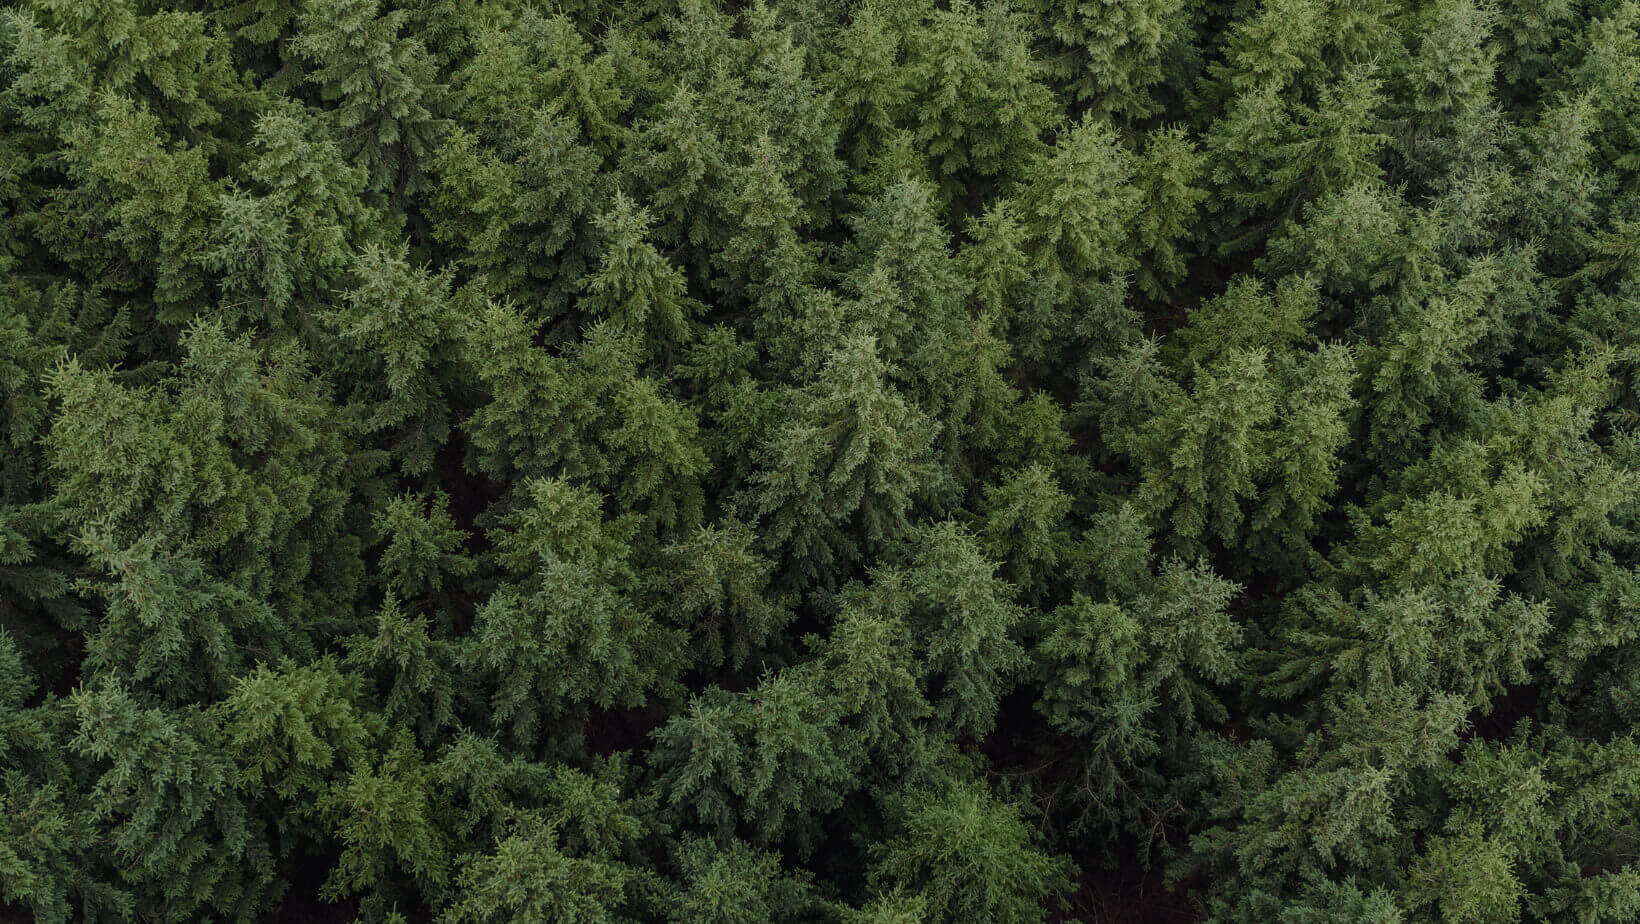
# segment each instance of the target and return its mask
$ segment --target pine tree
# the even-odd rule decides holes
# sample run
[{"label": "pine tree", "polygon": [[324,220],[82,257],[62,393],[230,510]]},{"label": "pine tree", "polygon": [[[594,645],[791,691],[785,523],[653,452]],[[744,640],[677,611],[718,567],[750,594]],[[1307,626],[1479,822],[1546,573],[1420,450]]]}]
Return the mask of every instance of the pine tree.
[{"label": "pine tree", "polygon": [[1046,617],[1043,637],[1034,653],[1042,694],[1036,708],[1055,726],[1077,740],[1079,769],[1071,797],[1082,806],[1082,817],[1105,825],[1132,822],[1153,826],[1167,797],[1165,778],[1154,770],[1155,761],[1186,747],[1197,730],[1224,720],[1229,713],[1212,688],[1240,675],[1242,629],[1225,610],[1240,588],[1216,576],[1202,564],[1192,566],[1175,559],[1167,561],[1141,597],[1125,602],[1096,602],[1080,594]]},{"label": "pine tree", "polygon": [[43,229],[48,236],[86,236],[86,228],[95,228],[98,244],[70,255],[93,275],[132,260],[152,268],[153,297],[158,304],[172,309],[172,317],[183,317],[201,288],[200,272],[190,257],[190,242],[202,237],[222,187],[209,179],[209,160],[199,147],[172,146],[158,118],[144,103],[106,91],[98,95],[84,121],[66,129],[62,165],[78,183],[69,191],[72,204],[56,222],[64,227]]},{"label": "pine tree", "polygon": [[115,680],[78,690],[72,699],[78,729],[68,747],[92,763],[94,778],[87,805],[92,819],[106,831],[106,874],[133,892],[133,909],[158,920],[190,920],[203,913],[238,921],[252,920],[268,897],[275,878],[274,861],[261,821],[249,811],[245,786],[209,719],[194,705],[174,712],[144,704]]},{"label": "pine tree", "polygon": [[402,9],[383,13],[377,0],[305,0],[293,49],[314,68],[307,76],[327,102],[336,104],[326,114],[346,143],[345,153],[366,165],[374,190],[402,195],[422,183],[422,160],[428,156],[446,124],[441,117],[448,87],[438,82],[434,63],[419,40],[402,36],[408,15]]},{"label": "pine tree", "polygon": [[15,0],[0,23],[0,919],[74,920],[683,920],[1000,921],[1187,916],[1222,922],[1635,920],[1640,903],[1633,820],[1640,811],[1640,153],[1640,5],[1630,0],[1024,0],[1015,4],[804,0],[481,3],[474,0]]},{"label": "pine tree", "polygon": [[475,559],[462,549],[467,536],[449,513],[450,498],[441,491],[431,494],[409,493],[388,499],[374,515],[372,523],[375,533],[386,541],[378,568],[389,593],[414,602],[436,592],[447,582],[468,577],[476,567]]},{"label": "pine tree", "polygon": [[870,585],[851,584],[840,596],[839,611],[821,651],[831,695],[844,711],[849,725],[857,730],[876,763],[895,768],[906,762],[908,746],[920,737],[922,722],[932,711],[922,690],[921,669],[915,654],[916,644],[911,632],[912,599],[902,575],[896,572],[876,573]]},{"label": "pine tree", "polygon": [[471,857],[464,864],[457,887],[459,896],[438,919],[445,922],[495,922],[525,919],[544,922],[616,922],[634,919],[621,911],[636,877],[634,871],[610,860],[579,858],[566,854],[559,844],[559,834],[553,825],[538,818],[525,818],[516,825],[516,831],[500,842],[492,854]]},{"label": "pine tree", "polygon": [[719,525],[701,527],[687,540],[670,545],[664,552],[671,565],[662,591],[677,622],[690,630],[696,661],[709,667],[727,666],[736,670],[755,660],[792,618],[788,601],[769,591],[775,565],[755,549],[756,535],[743,523],[731,520]]},{"label": "pine tree", "polygon": [[432,769],[403,734],[372,761],[357,765],[336,779],[320,797],[316,806],[328,821],[340,853],[321,889],[321,896],[332,900],[363,893],[362,905],[379,915],[405,898],[410,888],[435,895],[446,887],[451,874],[451,845],[434,818]]},{"label": "pine tree", "polygon": [[1049,50],[1043,55],[1048,72],[1079,102],[1090,102],[1097,113],[1138,118],[1150,116],[1160,108],[1151,88],[1165,79],[1170,56],[1176,55],[1190,25],[1189,7],[1180,0],[1096,0],[1059,5],[1038,2],[1027,7],[1036,18]]},{"label": "pine tree", "polygon": [[1162,299],[1169,287],[1182,281],[1186,270],[1186,256],[1179,247],[1193,232],[1199,204],[1207,195],[1198,185],[1203,159],[1186,132],[1176,127],[1153,131],[1146,139],[1135,177],[1142,196],[1142,205],[1136,217],[1135,250],[1140,256],[1137,284],[1151,298]]},{"label": "pine tree", "polygon": [[[436,177],[428,209],[434,219],[433,238],[452,250],[451,259],[483,281],[486,291],[533,306],[543,319],[562,313],[587,271],[594,253],[590,228],[595,209],[604,197],[604,184],[598,171],[601,161],[565,116],[542,110],[525,123],[507,121],[495,126],[500,137],[484,137],[462,125],[444,136],[431,157],[431,171]],[[483,74],[473,74],[468,92],[481,99],[492,91]]]},{"label": "pine tree", "polygon": [[268,106],[255,120],[251,147],[254,152],[233,185],[217,201],[219,212],[212,235],[213,245],[201,257],[206,270],[220,274],[220,284],[231,299],[219,307],[230,316],[259,317],[271,326],[305,327],[300,315],[291,310],[293,303],[308,306],[344,282],[345,274],[355,266],[354,252],[386,230],[380,212],[363,198],[368,184],[368,171],[348,160],[326,124],[314,113],[299,104],[283,101]]},{"label": "pine tree", "polygon": [[[339,484],[346,462],[335,410],[324,399],[312,375],[289,349],[269,355],[244,338],[231,339],[217,326],[203,323],[188,330],[185,359],[164,388],[123,386],[109,372],[90,371],[69,360],[51,378],[61,409],[46,446],[64,526],[109,579],[88,581],[85,588],[110,597],[117,615],[101,635],[109,669],[134,669],[157,685],[219,683],[239,668],[248,647],[265,657],[310,654],[314,635],[352,622],[351,608],[361,585],[358,538],[345,532],[349,497]],[[196,649],[209,654],[203,675],[190,667]]]},{"label": "pine tree", "polygon": [[25,662],[23,650],[7,631],[0,630],[0,760],[8,767],[0,781],[0,830],[5,832],[4,846],[0,846],[0,900],[43,921],[66,922],[75,914],[89,921],[131,912],[131,896],[108,877],[89,875],[90,858],[98,856],[99,829],[90,813],[81,810],[83,796],[70,775],[63,743],[74,716],[57,701],[29,707],[38,687]]},{"label": "pine tree", "polygon": [[841,128],[842,146],[854,168],[865,167],[886,144],[904,116],[904,109],[912,92],[911,72],[902,61],[903,45],[895,14],[874,5],[864,5],[854,12],[843,35],[836,41],[837,60],[825,72],[836,84],[831,88],[834,116]]},{"label": "pine tree", "polygon": [[958,778],[941,785],[914,787],[888,794],[884,803],[892,834],[876,848],[872,879],[880,888],[893,885],[923,896],[930,914],[939,920],[1041,921],[1047,919],[1046,903],[1067,886],[1065,859],[1047,854],[1036,847],[1032,833],[1015,805],[999,799],[979,782]]},{"label": "pine tree", "polygon": [[931,429],[923,416],[885,381],[888,369],[879,358],[873,337],[862,335],[851,338],[830,354],[817,382],[792,397],[792,416],[759,448],[760,469],[753,474],[755,513],[767,523],[762,528],[768,546],[782,554],[787,571],[806,584],[821,581],[859,558],[862,538],[868,548],[883,543],[903,528],[915,496],[927,486]]},{"label": "pine tree", "polygon": [[676,659],[669,636],[632,598],[636,585],[626,531],[632,523],[605,524],[599,512],[604,499],[564,481],[540,479],[525,483],[527,494],[492,539],[511,579],[499,587],[477,612],[472,636],[464,646],[462,665],[494,683],[490,701],[493,719],[521,743],[536,740],[550,717],[561,716],[579,706],[637,705]]},{"label": "pine tree", "polygon": [[405,612],[395,597],[388,595],[378,613],[375,632],[347,638],[349,667],[366,677],[379,677],[380,710],[386,721],[413,729],[424,744],[437,738],[441,731],[454,723],[456,704],[456,646],[431,630],[425,617]]},{"label": "pine tree", "polygon": [[695,698],[655,733],[656,765],[663,769],[663,788],[674,815],[704,823],[721,837],[730,836],[742,822],[755,843],[767,844],[788,836],[810,851],[820,835],[822,817],[840,806],[844,797],[860,785],[858,774],[864,755],[857,733],[843,724],[841,704],[826,690],[824,674],[805,666],[766,675],[753,690],[737,695],[714,688]]},{"label": "pine tree", "polygon": [[605,321],[590,326],[581,340],[555,355],[536,346],[528,319],[505,306],[489,305],[472,329],[468,356],[490,398],[466,422],[472,438],[472,466],[496,478],[562,476],[586,479],[594,486],[618,495],[624,503],[642,507],[656,525],[685,530],[698,523],[704,509],[700,480],[706,465],[696,413],[640,371],[641,341],[621,324]]},{"label": "pine tree", "polygon": [[1042,66],[1033,58],[1017,16],[1002,6],[979,9],[965,2],[946,9],[922,7],[923,22],[906,22],[907,61],[912,89],[911,108],[916,115],[913,136],[918,150],[926,157],[948,204],[961,202],[992,178],[1016,175],[1021,165],[1030,163],[1041,150],[1041,133],[1048,127],[1052,96],[1038,79]]},{"label": "pine tree", "polygon": [[1190,395],[1176,391],[1159,416],[1149,422],[1143,435],[1145,480],[1140,493],[1141,503],[1157,515],[1169,515],[1174,532],[1186,542],[1212,532],[1225,541],[1231,539],[1243,520],[1242,501],[1255,492],[1254,480],[1264,463],[1259,432],[1276,413],[1274,382],[1268,371],[1268,353],[1262,350],[1235,350],[1209,368],[1201,369]]},{"label": "pine tree", "polygon": [[1010,635],[1025,613],[1013,600],[1015,589],[995,576],[997,565],[985,558],[977,541],[965,530],[950,522],[917,529],[909,538],[903,590],[911,599],[910,619],[936,719],[944,732],[983,735],[991,729],[1000,700],[1010,687],[1011,674],[1024,663],[1024,653]]},{"label": "pine tree", "polygon": [[410,265],[406,248],[396,253],[371,244],[361,252],[353,268],[355,283],[343,296],[345,307],[328,318],[346,354],[332,366],[338,375],[348,372],[361,383],[354,395],[367,431],[388,434],[388,441],[404,470],[412,475],[425,473],[449,436],[451,396],[445,390],[459,388],[466,377],[462,369],[459,309],[450,295],[450,277]]},{"label": "pine tree", "polygon": [[998,483],[986,487],[981,532],[986,554],[990,559],[1004,563],[1011,582],[1028,594],[1040,594],[1045,590],[1058,566],[1070,557],[1070,535],[1062,523],[1070,510],[1071,499],[1060,487],[1049,470],[1040,463],[1031,463]]},{"label": "pine tree", "polygon": [[725,848],[703,839],[684,843],[676,855],[685,887],[667,905],[669,918],[685,922],[719,922],[723,924],[752,924],[760,921],[796,918],[815,911],[818,903],[811,889],[803,879],[790,876],[781,867],[781,858],[776,854],[759,850],[739,841],[732,842]]},{"label": "pine tree", "polygon": [[1071,294],[1079,281],[1129,269],[1133,255],[1124,242],[1143,201],[1141,192],[1132,182],[1136,169],[1133,155],[1121,146],[1114,131],[1098,120],[1086,117],[1063,134],[1049,157],[1043,158],[1025,181],[1021,215],[1030,230],[1032,256],[1062,293]]},{"label": "pine tree", "polygon": [[308,667],[286,660],[275,669],[263,664],[239,678],[230,694],[213,708],[225,749],[235,757],[245,781],[299,807],[292,813],[298,817],[312,807],[303,805],[349,768],[370,763],[373,758],[373,743],[382,730],[375,716],[361,710],[358,677],[342,673],[334,661],[325,660]]},{"label": "pine tree", "polygon": [[651,220],[627,197],[617,194],[612,210],[595,223],[608,240],[598,266],[582,283],[587,296],[580,302],[589,313],[608,318],[659,345],[669,345],[687,339],[689,314],[694,310],[685,292],[686,284],[682,274],[644,240]]}]

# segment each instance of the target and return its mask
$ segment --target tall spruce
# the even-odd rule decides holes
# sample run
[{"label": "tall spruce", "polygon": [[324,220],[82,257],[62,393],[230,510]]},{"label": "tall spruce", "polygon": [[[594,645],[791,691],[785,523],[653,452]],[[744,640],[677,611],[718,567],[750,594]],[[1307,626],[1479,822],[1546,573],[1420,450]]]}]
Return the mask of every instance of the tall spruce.
[{"label": "tall spruce", "polygon": [[14,0],[0,11],[0,919],[50,921],[871,921],[1629,921],[1640,917],[1640,433],[1640,6],[1630,0],[749,0],[507,0]]}]

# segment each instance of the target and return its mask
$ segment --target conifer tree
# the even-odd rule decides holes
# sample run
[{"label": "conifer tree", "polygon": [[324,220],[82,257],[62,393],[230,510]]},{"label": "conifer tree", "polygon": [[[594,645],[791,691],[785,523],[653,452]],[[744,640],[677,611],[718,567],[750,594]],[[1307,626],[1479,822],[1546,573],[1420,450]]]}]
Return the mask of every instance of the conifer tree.
[{"label": "conifer tree", "polygon": [[500,843],[493,854],[470,858],[463,868],[457,888],[459,896],[439,919],[448,922],[486,922],[525,919],[546,922],[619,922],[633,919],[619,911],[635,877],[634,872],[613,861],[568,856],[558,844],[558,832],[551,824],[536,818],[520,820],[516,831]]},{"label": "conifer tree", "polygon": [[913,111],[915,115],[914,138],[949,204],[969,196],[989,178],[1014,175],[1040,152],[1042,132],[1048,125],[1051,95],[1037,78],[1042,68],[1029,53],[1027,38],[1015,13],[1003,7],[978,8],[963,2],[946,9],[917,6],[921,21],[906,22]]},{"label": "conifer tree", "polygon": [[355,266],[355,252],[386,230],[380,211],[364,198],[369,173],[348,159],[329,127],[307,108],[283,100],[272,104],[257,117],[250,143],[253,152],[233,186],[218,199],[219,212],[212,234],[213,245],[201,256],[205,268],[220,275],[220,284],[230,300],[219,307],[229,316],[262,316],[271,327],[305,328],[300,315],[290,310],[293,303],[307,306],[344,282],[344,274]]},{"label": "conifer tree", "polygon": [[929,913],[937,920],[962,920],[976,917],[999,921],[1039,921],[1047,918],[1045,903],[1065,887],[1066,862],[1043,852],[1034,845],[1031,830],[1015,806],[999,799],[978,782],[958,778],[940,786],[910,788],[886,796],[886,811],[892,820],[892,835],[878,846],[872,877],[881,886],[896,885],[923,898]]},{"label": "conifer tree", "polygon": [[681,847],[677,855],[685,888],[668,903],[670,916],[679,921],[739,924],[775,919],[800,917],[817,910],[818,902],[807,882],[787,874],[782,868],[777,854],[759,850],[739,841],[732,842],[725,848],[706,841],[690,841]]},{"label": "conifer tree", "polygon": [[0,759],[8,768],[0,784],[0,806],[4,811],[5,846],[0,848],[0,900],[43,921],[67,922],[75,914],[92,921],[131,911],[131,894],[108,877],[89,875],[87,859],[98,854],[99,829],[92,814],[81,810],[84,795],[74,783],[65,756],[57,745],[73,716],[58,703],[28,706],[38,687],[25,662],[24,652],[10,634],[0,629]]},{"label": "conifer tree", "polygon": [[612,211],[595,222],[608,240],[597,269],[582,283],[586,294],[581,309],[598,316],[610,319],[658,344],[678,343],[686,339],[688,317],[692,310],[686,295],[684,275],[671,265],[644,240],[650,220],[630,199],[617,194]]},{"label": "conifer tree", "polygon": [[452,303],[449,278],[410,265],[405,248],[396,253],[371,244],[360,253],[353,269],[356,284],[343,294],[345,309],[331,316],[331,324],[348,356],[333,365],[338,375],[353,371],[363,381],[354,401],[368,410],[362,424],[369,431],[387,433],[389,444],[407,474],[425,473],[450,434],[450,408],[457,396],[444,392],[447,387],[460,387],[465,376],[460,366],[458,307]]},{"label": "conifer tree", "polygon": [[775,640],[777,633],[792,619],[787,600],[774,594],[769,586],[773,576],[774,564],[756,551],[754,533],[743,523],[731,520],[719,525],[702,527],[687,540],[671,545],[664,551],[672,566],[663,590],[678,621],[690,629],[697,661],[713,667],[727,665],[737,671]]},{"label": "conifer tree", "polygon": [[862,543],[879,545],[903,528],[917,493],[927,488],[931,427],[920,413],[885,381],[887,368],[878,355],[873,337],[857,334],[829,355],[817,382],[792,397],[793,416],[759,448],[760,470],[753,474],[755,514],[767,520],[763,534],[771,547],[783,554],[787,570],[804,583],[820,581],[859,558]]},{"label": "conifer tree", "polygon": [[479,610],[463,656],[464,666],[493,679],[492,718],[521,742],[535,740],[549,718],[581,705],[636,705],[675,659],[669,640],[650,615],[631,599],[636,579],[625,534],[631,523],[605,524],[599,514],[602,498],[559,479],[527,481],[520,506],[507,516],[493,542],[512,579],[500,586]]},{"label": "conifer tree", "polygon": [[840,610],[821,651],[832,698],[839,702],[875,762],[892,768],[908,762],[910,745],[920,739],[921,723],[932,711],[924,693],[911,630],[911,599],[900,573],[892,572],[875,574],[870,586],[852,585],[841,594]]},{"label": "conifer tree", "polygon": [[1103,824],[1129,822],[1153,823],[1166,796],[1165,779],[1151,769],[1158,757],[1185,748],[1197,729],[1223,720],[1228,714],[1212,688],[1239,675],[1241,630],[1225,609],[1239,589],[1199,564],[1192,567],[1175,559],[1167,562],[1142,596],[1128,602],[1098,602],[1081,595],[1047,616],[1047,629],[1035,653],[1043,692],[1037,706],[1051,724],[1086,742],[1073,798],[1083,804],[1084,816]]},{"label": "conifer tree", "polygon": [[115,680],[79,690],[72,699],[77,727],[68,747],[93,763],[94,782],[88,794],[88,812],[107,835],[101,868],[89,874],[108,877],[132,891],[132,910],[163,920],[187,920],[201,914],[251,921],[271,894],[275,875],[270,845],[261,821],[248,808],[246,788],[207,717],[194,705],[175,712],[143,704]]},{"label": "conifer tree", "polygon": [[345,152],[367,167],[374,190],[402,195],[420,184],[423,171],[421,160],[429,155],[445,124],[440,118],[448,88],[438,80],[434,63],[420,41],[401,35],[408,17],[404,10],[382,11],[378,0],[304,0],[293,49],[312,66],[307,78],[334,107],[326,114],[346,143]]},{"label": "conifer tree", "polygon": [[[46,442],[65,527],[108,578],[88,580],[87,589],[108,596],[117,616],[100,633],[109,668],[130,670],[159,684],[220,684],[243,666],[247,647],[269,656],[311,654],[315,634],[352,622],[350,608],[360,589],[359,539],[344,532],[348,497],[339,484],[344,464],[342,435],[310,372],[289,351],[266,355],[246,338],[231,339],[215,324],[193,326],[185,338],[186,357],[166,389],[123,387],[110,373],[88,370],[71,361],[54,372],[53,388],[61,404],[60,418]],[[196,652],[208,655],[203,673],[190,666]]]},{"label": "conifer tree", "polygon": [[0,11],[0,919],[52,921],[1010,921],[1187,918],[1216,922],[1629,921],[1640,917],[1640,737],[1640,5],[1630,0],[1020,0],[1016,2],[297,0],[14,0]]},{"label": "conifer tree", "polygon": [[1090,102],[1098,113],[1140,118],[1154,114],[1160,107],[1151,89],[1169,75],[1167,66],[1179,52],[1189,26],[1190,7],[1179,0],[1098,0],[1059,5],[1040,3],[1027,6],[1038,23],[1036,27],[1050,49],[1043,55],[1045,67],[1056,80],[1063,83],[1077,102]]}]

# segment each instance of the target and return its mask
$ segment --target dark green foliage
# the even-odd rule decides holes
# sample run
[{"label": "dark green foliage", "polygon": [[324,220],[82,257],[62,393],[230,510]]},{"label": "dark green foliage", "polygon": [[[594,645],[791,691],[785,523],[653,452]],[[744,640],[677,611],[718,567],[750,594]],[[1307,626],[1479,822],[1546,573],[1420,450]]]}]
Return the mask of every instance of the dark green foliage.
[{"label": "dark green foliage", "polygon": [[930,446],[933,428],[925,416],[887,381],[887,369],[870,334],[852,336],[828,355],[814,383],[790,396],[790,409],[783,424],[764,439],[758,454],[759,469],[753,476],[755,494],[749,500],[769,547],[783,557],[787,571],[804,583],[832,583],[865,553],[905,528],[915,495],[925,492],[933,474]]},{"label": "dark green foliage", "polygon": [[491,719],[523,743],[533,740],[550,719],[561,718],[575,704],[636,705],[679,654],[676,641],[661,629],[628,589],[637,579],[631,563],[632,550],[623,537],[631,522],[604,523],[599,515],[603,498],[561,480],[525,481],[523,502],[502,521],[503,530],[494,535],[495,549],[510,579],[498,587],[476,613],[471,636],[463,642],[462,667],[492,680]]},{"label": "dark green foliage", "polygon": [[492,855],[472,857],[465,865],[458,883],[458,895],[439,919],[448,922],[494,922],[524,920],[547,922],[618,922],[632,919],[621,912],[624,894],[636,872],[608,860],[574,857],[563,852],[555,826],[537,819],[530,819],[519,824],[519,830],[501,841]]},{"label": "dark green foliage", "polygon": [[919,895],[930,918],[943,921],[986,920],[1004,922],[1040,921],[1046,919],[1045,903],[1066,887],[1067,860],[1045,854],[1033,842],[1032,831],[1015,805],[999,800],[982,783],[956,778],[931,785],[916,785],[887,795],[884,812],[890,820],[890,838],[875,846],[872,878],[879,888],[891,886]]},{"label": "dark green foliage", "polygon": [[737,695],[714,689],[694,699],[657,732],[654,760],[663,771],[668,801],[681,817],[705,823],[724,833],[735,830],[737,816],[759,843],[768,843],[792,833],[803,843],[813,843],[821,816],[841,805],[842,797],[860,785],[858,773],[864,756],[858,733],[844,723],[848,709],[829,693],[827,676],[813,665],[767,675],[752,690]]},{"label": "dark green foliage", "polygon": [[0,920],[75,921],[817,921],[1628,922],[1640,917],[1640,83],[1640,5],[1630,0],[633,0],[11,0],[0,13]]},{"label": "dark green foliage", "polygon": [[196,706],[174,711],[145,706],[115,681],[78,692],[72,700],[78,729],[66,746],[91,762],[90,787],[86,795],[87,819],[106,832],[106,839],[88,859],[100,864],[99,874],[136,892],[135,911],[162,920],[186,921],[203,915],[243,921],[255,917],[275,883],[271,839],[249,804],[250,785],[240,776],[219,733]]},{"label": "dark green foliage", "polygon": [[663,553],[671,563],[659,590],[675,619],[691,631],[691,648],[696,661],[717,668],[725,663],[738,670],[759,653],[792,618],[787,600],[774,594],[769,587],[774,565],[755,550],[756,535],[742,523],[729,519],[718,526],[704,526],[687,540],[668,547]]},{"label": "dark green foliage", "polygon": [[815,912],[818,905],[809,884],[782,871],[780,855],[758,850],[738,841],[722,846],[706,840],[694,840],[682,844],[677,856],[683,888],[663,909],[670,920],[718,924],[752,924],[763,921],[800,919]]},{"label": "dark green foliage", "polygon": [[446,88],[439,83],[435,63],[420,41],[403,35],[408,18],[404,10],[383,11],[378,0],[304,0],[292,46],[299,60],[310,68],[306,79],[319,89],[319,96],[327,105],[325,116],[342,141],[342,153],[368,170],[372,187],[383,192],[391,187],[400,195],[418,185],[421,158],[429,153],[442,125],[436,114],[442,108]]}]

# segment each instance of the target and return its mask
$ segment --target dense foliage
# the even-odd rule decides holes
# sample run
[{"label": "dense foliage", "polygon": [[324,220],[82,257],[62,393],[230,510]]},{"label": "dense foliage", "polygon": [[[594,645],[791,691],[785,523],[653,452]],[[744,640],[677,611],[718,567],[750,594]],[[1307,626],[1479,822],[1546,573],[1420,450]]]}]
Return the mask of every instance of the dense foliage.
[{"label": "dense foliage", "polygon": [[1092,920],[1618,922],[1640,920],[1640,3],[1635,0],[624,0],[12,0],[0,5],[0,918],[71,921],[856,922]]}]

